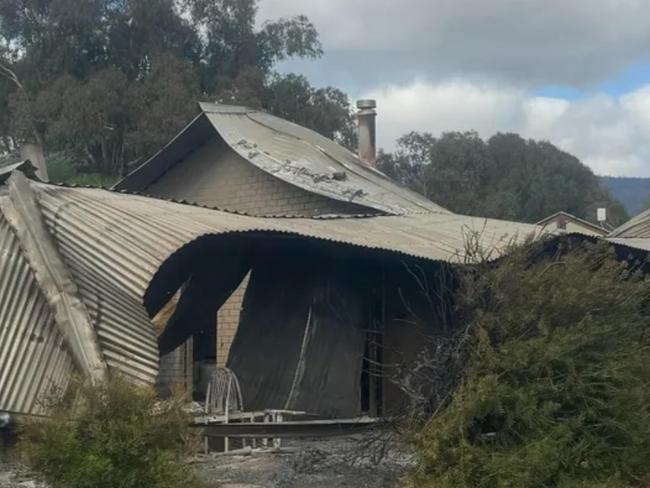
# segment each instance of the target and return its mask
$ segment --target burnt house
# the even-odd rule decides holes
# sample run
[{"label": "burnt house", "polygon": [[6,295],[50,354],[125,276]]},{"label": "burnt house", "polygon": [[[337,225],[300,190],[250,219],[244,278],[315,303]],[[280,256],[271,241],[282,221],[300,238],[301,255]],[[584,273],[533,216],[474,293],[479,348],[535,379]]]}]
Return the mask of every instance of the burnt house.
[{"label": "burnt house", "polygon": [[[243,275],[250,273],[241,320],[228,363],[241,380],[245,409],[286,408],[324,415],[354,415],[362,411],[381,413],[382,404],[392,398],[366,362],[383,351],[409,354],[422,339],[402,319],[411,315],[423,317],[425,327],[436,327],[436,317],[410,273],[415,273],[424,287],[433,286],[443,267],[466,261],[465,236],[470,229],[480,229],[480,244],[496,254],[506,249],[513,236],[523,237],[536,230],[535,226],[442,213],[346,218],[286,218],[254,217],[104,189],[67,187],[30,180],[16,167],[0,174],[0,411],[35,415],[52,392],[63,390],[74,373],[99,380],[115,371],[135,382],[153,384],[159,377],[160,352],[179,350],[191,338],[202,347],[210,347],[204,339],[215,333],[214,317]],[[160,337],[155,326],[166,308],[171,309]],[[378,356],[372,364],[388,364],[392,359]],[[383,340],[384,348],[370,349]]]},{"label": "burnt house", "polygon": [[[156,197],[190,202],[213,208],[252,216],[286,218],[294,217],[327,218],[380,215],[450,214],[446,210],[418,194],[397,184],[375,168],[374,101],[359,101],[359,126],[360,154],[356,155],[341,146],[313,131],[262,112],[242,107],[200,103],[201,113],[163,149],[116,185],[117,190],[142,193]],[[232,342],[238,329],[244,294],[250,278],[248,273],[218,312],[216,337],[206,338],[203,344],[215,341],[216,349],[197,350],[197,343],[193,352],[183,347],[166,358],[162,374],[164,382],[184,382],[193,369],[195,378],[201,375],[194,363],[204,358],[214,359],[219,367],[226,364]]]},{"label": "burnt house", "polygon": [[[241,107],[201,104],[201,113],[170,143],[111,190],[41,183],[29,161],[0,169],[0,411],[35,415],[51,392],[63,390],[74,373],[97,379],[116,371],[135,382],[165,386],[181,382],[200,396],[212,369],[226,365],[239,377],[245,410],[286,409],[327,416],[380,415],[399,405],[401,394],[386,381],[391,369],[416,357],[431,332],[448,325],[446,289],[452,268],[476,260],[469,239],[494,259],[516,242],[545,232],[538,226],[455,214],[396,184],[374,168],[374,104],[367,100],[359,105],[360,151],[358,156],[312,131],[260,112]],[[642,217],[612,233],[610,240],[627,248],[642,248],[644,221]]]}]

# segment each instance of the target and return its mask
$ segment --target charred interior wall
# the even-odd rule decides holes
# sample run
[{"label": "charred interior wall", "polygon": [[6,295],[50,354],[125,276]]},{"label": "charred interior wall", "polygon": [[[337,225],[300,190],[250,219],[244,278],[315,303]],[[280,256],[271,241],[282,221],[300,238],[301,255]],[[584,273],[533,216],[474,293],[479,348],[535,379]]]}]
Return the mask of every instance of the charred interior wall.
[{"label": "charred interior wall", "polygon": [[404,404],[403,392],[391,382],[429,343],[426,339],[447,322],[444,291],[448,285],[440,275],[444,267],[354,250],[328,252],[327,245],[309,246],[304,243],[273,251],[273,257],[254,265],[245,298],[239,328],[231,349],[228,366],[236,372],[242,386],[246,409],[282,408],[335,417],[358,415],[363,412],[378,414],[395,410]]},{"label": "charred interior wall", "polygon": [[384,414],[389,415],[398,414],[413,404],[432,392],[422,390],[430,385],[421,375],[426,375],[429,358],[435,353],[437,338],[446,336],[449,331],[458,326],[458,319],[453,301],[454,293],[458,284],[457,274],[453,266],[443,263],[438,263],[423,265],[415,261],[403,261],[397,265],[392,262],[387,265],[386,273],[388,277],[386,289],[386,315],[383,327],[383,356]]},{"label": "charred interior wall", "polygon": [[[386,412],[399,403],[400,391],[391,388],[386,378],[393,373],[391,368],[417,356],[420,347],[427,343],[421,338],[444,324],[442,308],[436,301],[442,296],[435,282],[441,275],[436,265],[397,258],[392,255],[297,238],[247,235],[207,240],[192,250],[192,255],[177,261],[176,268],[165,269],[150,297],[158,306],[178,289],[182,290],[177,306],[160,338],[162,352],[168,355],[192,336],[195,348],[207,334],[197,333],[203,328],[214,327],[214,316],[250,269],[239,326],[232,345],[228,365],[236,374],[242,386],[245,409],[290,409],[328,416],[354,416],[368,410],[368,398],[378,394],[377,403],[386,406]],[[368,382],[370,344],[377,345],[377,353],[371,359],[381,365],[371,373],[384,375],[376,383]],[[183,352],[165,357],[163,362],[183,375]],[[376,386],[368,392],[370,383]]]},{"label": "charred interior wall", "polygon": [[228,365],[237,375],[241,383],[246,408],[257,409],[270,408],[289,409],[335,416],[356,415],[359,410],[359,379],[361,375],[365,317],[364,289],[365,275],[357,270],[353,263],[312,254],[304,249],[294,249],[290,251],[277,251],[273,260],[254,267],[246,294],[239,328],[231,349]]},{"label": "charred interior wall", "polygon": [[199,358],[210,359],[210,363],[216,363],[219,339],[217,327],[217,312],[241,283],[249,269],[247,242],[239,238],[233,237],[216,240],[204,240],[184,249],[166,266],[160,269],[145,297],[145,305],[156,326],[161,330],[158,338],[161,355],[161,365],[158,386],[161,391],[169,390],[174,385],[184,386],[188,391],[196,372],[193,367]]}]

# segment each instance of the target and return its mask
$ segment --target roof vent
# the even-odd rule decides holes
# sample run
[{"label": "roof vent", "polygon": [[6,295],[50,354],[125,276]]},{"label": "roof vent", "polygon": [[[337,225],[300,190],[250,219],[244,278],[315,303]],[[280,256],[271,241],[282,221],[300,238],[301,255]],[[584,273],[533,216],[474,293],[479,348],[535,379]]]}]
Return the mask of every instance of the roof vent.
[{"label": "roof vent", "polygon": [[358,155],[360,160],[367,166],[374,167],[376,162],[376,109],[376,101],[367,99],[357,101],[357,108],[359,109],[357,113],[358,125]]}]

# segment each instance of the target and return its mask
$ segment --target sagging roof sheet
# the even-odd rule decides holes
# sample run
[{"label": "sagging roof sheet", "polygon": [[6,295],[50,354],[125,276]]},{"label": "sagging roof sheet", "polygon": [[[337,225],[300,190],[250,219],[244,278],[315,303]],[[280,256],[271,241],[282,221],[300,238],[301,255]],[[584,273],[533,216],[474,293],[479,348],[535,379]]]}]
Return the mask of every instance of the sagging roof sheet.
[{"label": "sagging roof sheet", "polygon": [[[151,247],[159,246],[162,238],[158,229],[149,228],[142,220],[138,222],[120,221],[122,217],[99,199],[92,198],[80,198],[74,194],[54,191],[56,187],[42,186],[36,190],[45,223],[54,237],[60,253],[75,281],[95,329],[100,347],[108,366],[138,381],[154,383],[158,370],[158,357],[157,340],[142,302],[142,297],[150,279],[162,259],[138,250],[139,240],[148,240]],[[139,233],[129,233],[128,223],[141,227]],[[119,232],[117,227],[125,227],[126,232]]]},{"label": "sagging roof sheet", "polygon": [[[158,369],[157,339],[144,304],[144,297],[158,269],[200,237],[252,232],[258,236],[282,234],[374,249],[432,260],[459,262],[464,260],[466,238],[474,232],[480,233],[480,243],[497,252],[503,251],[512,240],[521,240],[538,231],[536,226],[439,213],[361,218],[321,219],[255,218],[140,196],[99,189],[60,187],[30,180],[28,184],[47,232],[74,282],[96,335],[95,341],[107,366],[139,382],[154,383]],[[60,331],[62,327],[56,320],[35,279],[35,273],[15,232],[0,213],[0,272],[0,409],[31,413],[49,386],[63,386],[73,368],[80,368]],[[0,209],[7,208],[10,191],[0,194]]]},{"label": "sagging roof sheet", "polygon": [[338,144],[311,130],[263,112],[235,106],[201,103],[202,116],[197,117],[186,129],[156,155],[115,186],[119,189],[145,191],[147,186],[205,140],[206,120],[235,152],[252,164],[264,171],[288,183],[308,191],[340,201],[351,202],[394,215],[431,212],[444,213],[448,211],[419,194],[401,186],[376,169],[366,166],[352,153]]},{"label": "sagging roof sheet", "polygon": [[[335,142],[309,129],[263,112],[241,108],[202,103],[201,108],[215,128],[233,150],[259,168],[287,182],[309,191],[342,201],[350,201],[393,214],[404,214],[422,212],[446,212],[446,210],[420,195],[397,184],[382,173],[361,163],[355,155]],[[345,175],[343,180],[336,179],[336,175]]]}]

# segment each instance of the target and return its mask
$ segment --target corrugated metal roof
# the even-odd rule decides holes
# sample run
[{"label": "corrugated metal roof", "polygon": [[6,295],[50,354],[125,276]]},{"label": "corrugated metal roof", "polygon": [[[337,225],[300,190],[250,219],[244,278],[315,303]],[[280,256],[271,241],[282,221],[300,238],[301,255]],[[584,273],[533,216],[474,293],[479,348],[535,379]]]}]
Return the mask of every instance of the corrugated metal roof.
[{"label": "corrugated metal roof", "polygon": [[206,120],[233,150],[246,160],[264,171],[286,182],[308,191],[340,201],[351,202],[393,215],[436,212],[444,213],[448,211],[419,194],[401,186],[376,169],[366,166],[350,151],[312,130],[262,112],[242,107],[201,103],[202,115],[198,117],[161,151],[115,186],[116,189],[143,191],[157,178],[206,140]]},{"label": "corrugated metal roof", "polygon": [[[157,339],[144,304],[144,298],[160,267],[175,260],[181,251],[203,236],[224,236],[238,233],[274,236],[281,234],[379,250],[431,260],[464,262],[467,237],[476,232],[483,246],[498,253],[504,251],[512,241],[519,241],[538,232],[539,228],[531,225],[441,213],[341,219],[261,218],[238,215],[215,210],[100,189],[62,187],[38,182],[30,182],[43,222],[78,289],[80,296],[88,311],[104,359],[110,368],[117,370],[137,381],[153,383],[158,371]],[[2,243],[0,261],[0,408],[30,412],[46,384],[62,385],[72,369],[70,357],[53,325],[54,318],[38,287],[15,234],[4,222],[0,230]],[[29,337],[44,338],[32,343]]]},{"label": "corrugated metal roof", "polygon": [[220,134],[233,150],[259,168],[289,183],[318,194],[339,200],[353,202],[392,214],[403,214],[423,212],[447,212],[446,210],[420,195],[397,184],[381,172],[360,162],[356,155],[325,137],[309,129],[262,112],[243,109],[239,111],[231,107],[201,102],[201,108]]},{"label": "corrugated metal roof", "polygon": [[608,234],[608,230],[602,227],[563,211],[559,211],[539,221],[536,225],[544,227],[547,227],[553,224],[557,224],[562,217],[565,220],[565,224],[574,224],[567,226],[566,231],[568,233],[581,233],[587,235],[603,236]]},{"label": "corrugated metal roof", "polygon": [[[109,206],[103,205],[102,199],[80,198],[73,194],[55,191],[56,187],[44,186],[39,189],[39,202],[45,222],[54,238],[61,254],[76,282],[95,328],[100,346],[107,365],[138,381],[153,383],[158,372],[158,353],[156,336],[142,303],[143,292],[161,260],[140,251],[140,241],[148,240],[149,246],[159,247],[164,235],[156,232],[144,220],[132,221],[125,220]],[[140,227],[137,234],[130,232],[129,225]]]},{"label": "corrugated metal roof", "polygon": [[607,238],[608,241],[615,244],[624,246],[645,251],[650,251],[650,238]]},{"label": "corrugated metal roof", "polygon": [[75,364],[79,367],[82,374],[88,376],[94,381],[104,379],[106,372],[106,366],[96,340],[96,335],[86,308],[81,298],[76,284],[59,254],[55,244],[43,222],[41,212],[37,205],[36,198],[28,179],[17,173],[10,181],[8,197],[0,199],[0,205],[3,215],[18,237],[24,256],[35,271],[35,276],[38,284],[53,312],[56,324],[70,348]]},{"label": "corrugated metal roof", "polygon": [[6,220],[0,214],[0,409],[12,412],[36,414],[41,412],[44,404],[53,392],[65,388],[73,370],[72,358],[56,325],[52,311],[39,287],[32,270],[22,253],[19,240]]},{"label": "corrugated metal roof", "polygon": [[650,210],[647,210],[629,220],[608,234],[607,239],[611,242],[621,245],[645,251],[650,251]]},{"label": "corrugated metal roof", "polygon": [[[496,252],[505,250],[513,239],[519,241],[541,231],[537,226],[506,221],[453,214],[416,214],[404,216],[384,216],[328,219],[251,217],[145,197],[95,189],[60,187],[33,182],[41,194],[46,220],[59,241],[65,237],[66,245],[75,246],[69,250],[88,253],[104,251],[98,242],[109,242],[111,247],[106,251],[110,256],[95,255],[96,262],[106,261],[105,270],[117,274],[127,272],[122,285],[134,293],[141,292],[154,271],[174,250],[203,235],[222,235],[236,233],[281,233],[386,251],[437,261],[463,262],[466,240],[471,233],[478,233],[483,246]],[[88,241],[88,249],[74,243],[78,235],[81,243]],[[64,235],[64,231],[71,232],[70,236]],[[135,266],[122,266],[128,262]]]},{"label": "corrugated metal roof", "polygon": [[650,238],[650,209],[639,214],[612,231],[607,237],[626,238]]}]

